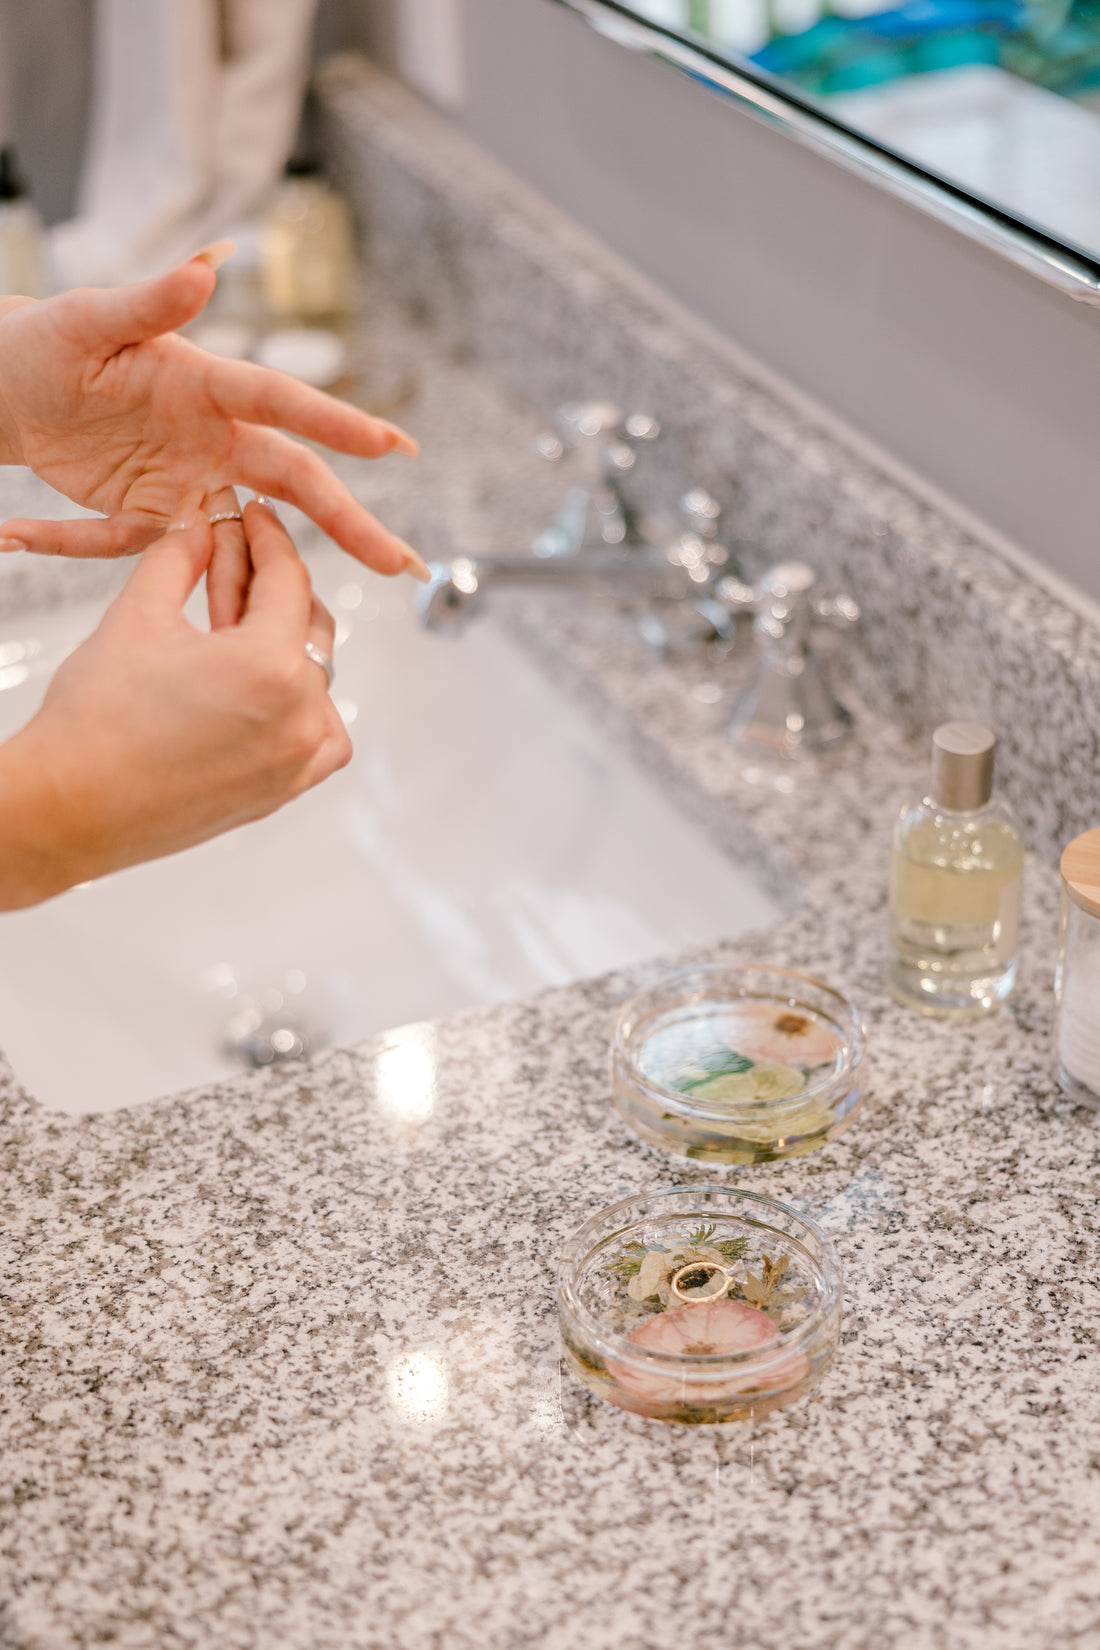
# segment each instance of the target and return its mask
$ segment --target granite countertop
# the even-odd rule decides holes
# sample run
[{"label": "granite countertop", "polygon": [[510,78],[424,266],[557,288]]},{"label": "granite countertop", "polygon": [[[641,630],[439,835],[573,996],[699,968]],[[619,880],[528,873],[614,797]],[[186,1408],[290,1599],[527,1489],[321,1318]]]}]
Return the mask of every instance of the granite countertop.
[{"label": "granite countertop", "polygon": [[[663,1650],[681,1640],[704,1650],[1018,1650],[1100,1644],[1100,1392],[1096,1378],[1100,1259],[1096,1122],[1056,1094],[1049,1038],[1057,879],[1049,865],[1030,865],[1022,978],[1011,1008],[994,1020],[963,1026],[922,1021],[888,1001],[882,987],[885,868],[891,811],[920,765],[872,702],[843,758],[799,773],[791,789],[745,779],[703,698],[708,664],[655,665],[613,612],[551,604],[509,615],[561,678],[667,776],[720,842],[791,893],[792,914],[773,930],[720,953],[811,968],[858,997],[868,1025],[872,1080],[862,1114],[845,1137],[808,1159],[722,1172],[676,1162],[636,1140],[609,1107],[605,1050],[616,1005],[654,966],[386,1034],[360,1047],[108,1117],[71,1119],[43,1112],[1,1066],[2,1210],[0,1644],[23,1650],[99,1646],[286,1650]],[[554,1298],[555,1257],[576,1224],[612,1199],[686,1178],[733,1181],[807,1207],[834,1234],[847,1272],[843,1346],[812,1397],[761,1423],[693,1431],[636,1420],[588,1396],[560,1367]],[[513,460],[529,420],[476,365],[440,356],[408,332],[422,387],[408,414],[428,453],[421,471],[343,469],[400,531],[423,527],[417,498],[444,497],[453,535],[511,539],[545,485]],[[27,599],[26,574],[11,574],[8,600]]]}]

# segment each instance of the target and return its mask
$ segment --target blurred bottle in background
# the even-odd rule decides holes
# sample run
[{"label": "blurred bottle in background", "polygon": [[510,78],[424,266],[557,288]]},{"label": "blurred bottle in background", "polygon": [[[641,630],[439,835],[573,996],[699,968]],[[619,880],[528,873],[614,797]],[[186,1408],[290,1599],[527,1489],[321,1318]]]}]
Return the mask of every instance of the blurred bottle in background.
[{"label": "blurred bottle in background", "polygon": [[48,289],[45,269],[43,227],[42,220],[30,198],[21,175],[14,147],[10,145],[0,149],[0,292],[30,297],[44,297]]},{"label": "blurred bottle in background", "polygon": [[326,182],[316,161],[296,157],[288,163],[284,179],[276,189],[263,216],[261,246],[261,279],[264,304],[276,322],[340,329],[351,305],[354,254],[350,215],[345,199]]}]

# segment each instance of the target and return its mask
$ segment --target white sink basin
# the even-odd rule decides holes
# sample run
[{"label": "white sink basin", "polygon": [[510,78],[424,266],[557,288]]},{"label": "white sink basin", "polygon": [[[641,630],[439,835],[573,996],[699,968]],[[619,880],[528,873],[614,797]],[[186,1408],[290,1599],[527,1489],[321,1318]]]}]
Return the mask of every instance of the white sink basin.
[{"label": "white sink basin", "polygon": [[[0,1043],[24,1086],[47,1107],[75,1114],[105,1111],[204,1084],[242,1068],[222,1046],[226,1024],[259,1002],[312,1030],[314,1047],[353,1042],[381,1029],[513,996],[768,924],[778,908],[710,844],[655,786],[591,728],[490,619],[479,621],[458,641],[421,632],[410,610],[411,585],[377,580],[331,549],[313,560],[315,582],[342,622],[334,692],[356,741],[356,758],[344,773],[274,817],[183,854],[76,889],[38,909],[0,916]],[[53,667],[95,623],[102,605],[84,602],[0,626],[0,739],[32,715]]]}]

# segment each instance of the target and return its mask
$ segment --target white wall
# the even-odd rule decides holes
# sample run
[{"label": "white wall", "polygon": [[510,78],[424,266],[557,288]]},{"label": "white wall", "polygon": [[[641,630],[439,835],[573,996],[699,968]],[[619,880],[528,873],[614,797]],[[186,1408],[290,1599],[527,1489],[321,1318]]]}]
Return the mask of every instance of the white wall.
[{"label": "white wall", "polygon": [[[780,377],[978,523],[1048,569],[1100,597],[1100,312],[1075,303],[962,236],[759,124],[677,71],[603,40],[553,0],[464,0],[467,97],[461,123],[483,146]],[[377,26],[382,0],[361,1]]]}]

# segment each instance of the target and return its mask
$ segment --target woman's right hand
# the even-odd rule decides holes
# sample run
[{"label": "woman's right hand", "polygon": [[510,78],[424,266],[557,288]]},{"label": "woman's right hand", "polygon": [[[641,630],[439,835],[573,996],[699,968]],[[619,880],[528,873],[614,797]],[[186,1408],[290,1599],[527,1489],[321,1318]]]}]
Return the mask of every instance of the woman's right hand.
[{"label": "woman's right hand", "polygon": [[325,672],[304,652],[307,640],[332,655],[333,620],[312,595],[308,573],[272,510],[253,502],[243,512],[253,571],[243,615],[237,625],[207,633],[196,630],[183,615],[184,604],[210,563],[213,545],[211,526],[200,517],[151,546],[96,631],[58,668],[38,715],[0,750],[0,910],[29,905],[93,877],[185,848],[273,811],[349,762],[351,743],[327,690]]}]

